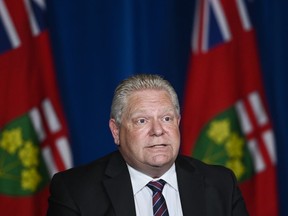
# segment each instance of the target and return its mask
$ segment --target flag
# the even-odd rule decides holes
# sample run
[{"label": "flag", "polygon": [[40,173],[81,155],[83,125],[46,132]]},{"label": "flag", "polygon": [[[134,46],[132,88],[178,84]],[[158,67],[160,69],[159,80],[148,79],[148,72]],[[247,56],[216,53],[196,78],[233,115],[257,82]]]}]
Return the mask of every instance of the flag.
[{"label": "flag", "polygon": [[247,206],[249,213],[254,216],[278,216],[278,203],[276,183],[276,165],[277,161],[274,136],[263,88],[254,29],[249,17],[247,6],[244,0],[199,0],[196,4],[196,8],[191,45],[191,56],[185,93],[182,123],[181,127],[182,133],[182,152],[210,164],[217,164],[226,166],[234,171]]},{"label": "flag", "polygon": [[17,215],[38,216],[45,215],[47,210],[48,186],[51,176],[58,171],[72,167],[72,159],[68,136],[67,126],[61,109],[54,71],[45,16],[46,6],[45,1],[31,0],[0,0],[0,207],[1,215],[13,216]]}]

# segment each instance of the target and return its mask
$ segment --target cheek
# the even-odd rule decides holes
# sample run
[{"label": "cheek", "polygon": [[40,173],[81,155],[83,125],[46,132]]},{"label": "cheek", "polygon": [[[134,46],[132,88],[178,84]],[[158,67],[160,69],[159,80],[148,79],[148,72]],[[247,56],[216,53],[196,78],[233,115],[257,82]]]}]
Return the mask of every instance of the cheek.
[{"label": "cheek", "polygon": [[167,125],[165,128],[166,131],[170,134],[174,136],[179,136],[180,134],[179,128],[178,125]]},{"label": "cheek", "polygon": [[143,132],[139,131],[141,130],[136,130],[130,127],[128,127],[122,130],[121,130],[120,134],[121,144],[126,146],[130,149],[136,149],[138,145],[139,147],[139,142],[143,141]]},{"label": "cheek", "polygon": [[138,131],[133,131],[133,133],[130,133],[128,137],[127,135],[127,139],[126,141],[130,143],[132,149],[133,148],[135,149],[141,146],[143,142],[144,144],[145,140],[145,137],[142,135],[144,134]]}]

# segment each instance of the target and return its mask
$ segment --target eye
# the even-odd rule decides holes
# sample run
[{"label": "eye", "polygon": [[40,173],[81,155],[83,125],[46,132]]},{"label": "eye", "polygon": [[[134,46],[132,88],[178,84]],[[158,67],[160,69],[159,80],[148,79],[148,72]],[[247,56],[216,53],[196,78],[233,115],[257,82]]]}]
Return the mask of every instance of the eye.
[{"label": "eye", "polygon": [[165,116],[163,119],[164,122],[168,122],[173,120],[171,116]]},{"label": "eye", "polygon": [[136,123],[141,125],[146,123],[148,121],[146,119],[142,118],[138,119],[137,119]]}]

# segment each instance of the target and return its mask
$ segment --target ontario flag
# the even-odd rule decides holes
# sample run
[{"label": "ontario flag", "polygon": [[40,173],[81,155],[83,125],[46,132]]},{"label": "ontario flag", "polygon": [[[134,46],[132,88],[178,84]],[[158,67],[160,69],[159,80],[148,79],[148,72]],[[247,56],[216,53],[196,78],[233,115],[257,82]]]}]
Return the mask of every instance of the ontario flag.
[{"label": "ontario flag", "polygon": [[218,164],[223,165],[233,170],[237,178],[249,212],[251,216],[278,216],[278,203],[276,183],[276,165],[277,161],[274,137],[263,88],[254,30],[249,17],[246,2],[242,0],[198,0],[196,6],[191,51],[191,58],[184,101],[183,117],[181,126],[183,143],[182,150],[184,154],[192,156],[210,164]]},{"label": "ontario flag", "polygon": [[72,160],[66,125],[59,101],[53,65],[45,16],[46,5],[44,0],[0,0],[0,209],[1,215],[12,216],[38,216],[45,215],[47,209],[48,187],[51,176],[58,171],[72,167]]}]

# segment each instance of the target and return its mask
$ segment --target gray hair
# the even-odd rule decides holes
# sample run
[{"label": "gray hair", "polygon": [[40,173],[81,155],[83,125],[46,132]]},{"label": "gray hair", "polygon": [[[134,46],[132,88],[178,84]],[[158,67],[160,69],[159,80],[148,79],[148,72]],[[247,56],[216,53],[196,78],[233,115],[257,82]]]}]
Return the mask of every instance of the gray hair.
[{"label": "gray hair", "polygon": [[110,118],[115,119],[116,123],[120,125],[123,112],[127,105],[127,101],[129,96],[136,91],[144,90],[146,89],[150,89],[163,90],[168,92],[175,107],[177,115],[180,117],[180,108],[178,98],[176,93],[174,89],[170,83],[159,75],[151,74],[138,74],[130,77],[124,80],[119,84],[115,90],[110,113]]}]

